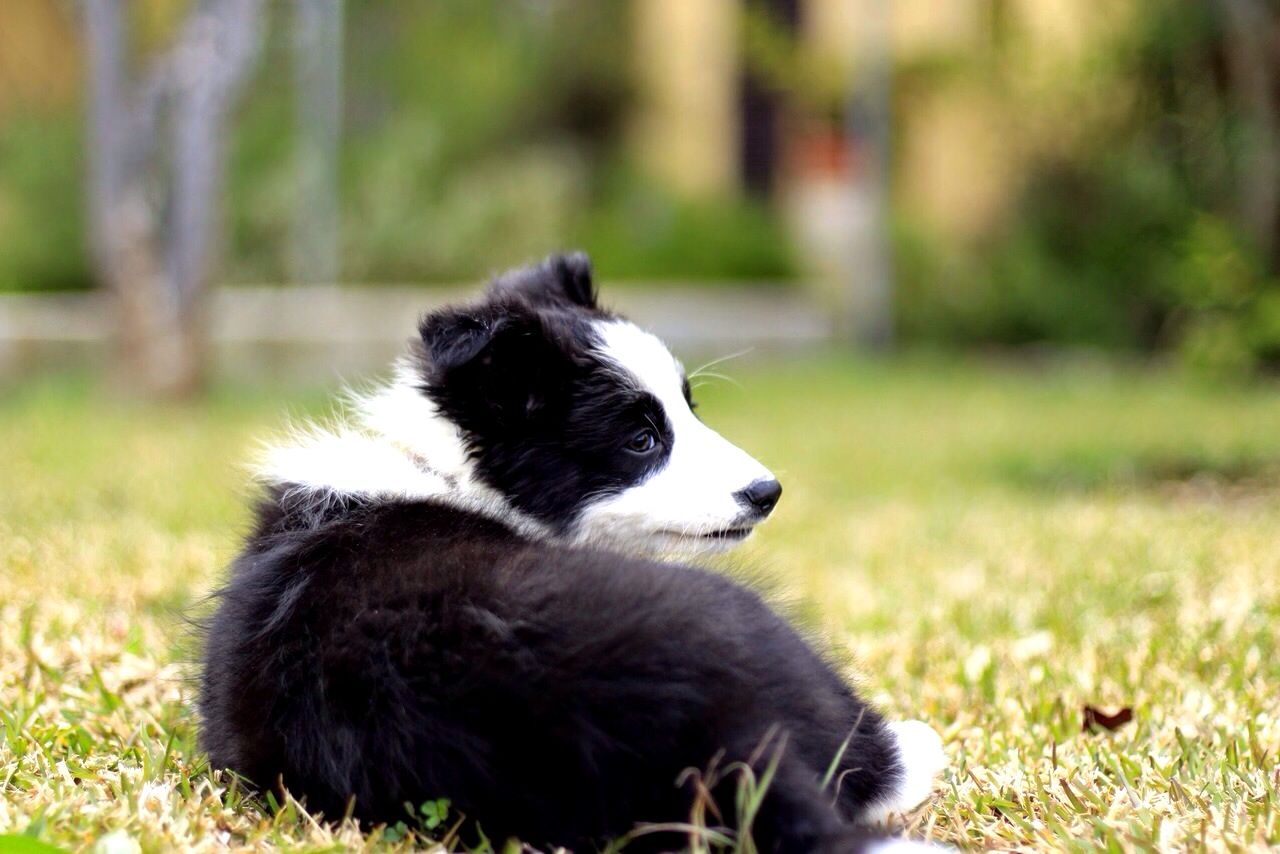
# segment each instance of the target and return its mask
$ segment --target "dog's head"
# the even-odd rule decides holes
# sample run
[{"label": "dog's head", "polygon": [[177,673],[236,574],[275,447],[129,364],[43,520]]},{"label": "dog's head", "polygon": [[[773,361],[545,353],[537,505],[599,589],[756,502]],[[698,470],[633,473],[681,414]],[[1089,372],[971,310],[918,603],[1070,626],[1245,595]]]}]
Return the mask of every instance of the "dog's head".
[{"label": "dog's head", "polygon": [[[421,393],[430,400],[439,416],[455,425],[464,447],[470,476],[498,493],[513,508],[567,539],[651,550],[699,551],[725,547],[743,539],[774,509],[782,486],[765,467],[712,430],[697,417],[684,369],[656,337],[598,307],[587,257],[576,254],[551,257],[539,265],[510,272],[496,279],[481,302],[431,313],[420,324],[421,347],[415,359]],[[402,437],[413,428],[400,424]]]}]

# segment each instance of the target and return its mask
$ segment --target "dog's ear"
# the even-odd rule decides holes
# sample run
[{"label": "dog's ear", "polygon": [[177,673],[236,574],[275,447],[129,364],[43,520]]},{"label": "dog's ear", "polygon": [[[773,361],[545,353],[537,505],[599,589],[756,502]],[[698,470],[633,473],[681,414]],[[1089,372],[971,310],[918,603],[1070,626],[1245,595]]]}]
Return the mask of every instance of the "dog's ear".
[{"label": "dog's ear", "polygon": [[503,274],[494,280],[488,291],[491,298],[500,299],[509,296],[520,298],[534,305],[574,307],[593,309],[597,308],[597,298],[592,279],[591,265],[588,257],[583,251],[552,255],[538,264],[516,269]]},{"label": "dog's ear", "polygon": [[426,358],[424,367],[432,377],[441,378],[449,372],[472,361],[488,346],[507,324],[509,311],[491,303],[472,307],[447,308],[424,316],[419,323],[419,331]]},{"label": "dog's ear", "polygon": [[426,316],[419,325],[424,352],[422,371],[429,393],[459,425],[466,427],[477,417],[526,420],[545,410],[551,399],[567,391],[556,380],[572,362],[536,312],[500,303],[484,303],[475,306],[445,309]]}]

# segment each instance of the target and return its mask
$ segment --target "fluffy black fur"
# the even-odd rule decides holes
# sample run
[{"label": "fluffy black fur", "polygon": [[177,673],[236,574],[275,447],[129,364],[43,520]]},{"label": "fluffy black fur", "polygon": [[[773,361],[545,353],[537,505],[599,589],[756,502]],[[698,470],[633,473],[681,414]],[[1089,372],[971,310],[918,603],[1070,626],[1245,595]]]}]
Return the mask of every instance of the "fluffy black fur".
[{"label": "fluffy black fur", "polygon": [[[513,835],[532,843],[586,847],[629,831],[638,823],[687,821],[696,791],[685,771],[745,762],[761,771],[777,756],[777,772],[752,829],[763,851],[847,850],[858,842],[857,816],[891,791],[903,770],[881,719],[754,593],[716,574],[692,567],[526,539],[503,523],[436,502],[345,499],[320,504],[284,484],[269,490],[208,627],[200,698],[201,742],[214,768],[231,768],[259,787],[285,787],[326,816],[393,822],[407,817],[405,805],[446,796],[493,840]],[[464,429],[484,476],[521,508],[549,521],[571,513],[586,493],[631,482],[653,460],[618,464],[617,437],[655,416],[641,394],[617,407],[618,387],[586,353],[587,318],[599,316],[585,259],[573,255],[497,280],[484,303],[431,316],[422,325],[422,388]],[[725,824],[734,824],[737,777],[729,774],[712,791]],[[641,836],[634,847],[680,848],[683,837],[669,833]],[[837,786],[821,792],[820,781],[835,758]]]}]

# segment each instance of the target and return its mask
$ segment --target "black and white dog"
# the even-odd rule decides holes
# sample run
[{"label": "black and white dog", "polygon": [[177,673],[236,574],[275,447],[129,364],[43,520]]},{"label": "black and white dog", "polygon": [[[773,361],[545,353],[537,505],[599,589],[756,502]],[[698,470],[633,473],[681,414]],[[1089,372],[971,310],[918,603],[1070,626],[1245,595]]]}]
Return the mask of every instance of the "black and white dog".
[{"label": "black and white dog", "polygon": [[[500,276],[477,303],[430,313],[390,385],[356,401],[357,419],[329,431],[312,430],[267,453],[261,470],[267,493],[208,627],[200,696],[201,742],[214,768],[230,768],[260,787],[285,787],[326,816],[393,822],[406,818],[406,806],[445,796],[494,841],[514,835],[530,843],[589,847],[645,824],[685,823],[696,798],[713,799],[710,824],[734,828],[742,774],[690,775],[688,769],[775,769],[750,829],[761,851],[850,850],[871,839],[866,830],[925,801],[943,761],[939,737],[923,722],[886,723],[754,593],[718,574],[654,556],[720,549],[747,537],[778,501],[782,488],[766,468],[707,427],[695,414],[684,370],[656,338],[597,305],[587,258],[570,254]],[[635,848],[681,848],[686,838],[671,831],[636,834]]]}]

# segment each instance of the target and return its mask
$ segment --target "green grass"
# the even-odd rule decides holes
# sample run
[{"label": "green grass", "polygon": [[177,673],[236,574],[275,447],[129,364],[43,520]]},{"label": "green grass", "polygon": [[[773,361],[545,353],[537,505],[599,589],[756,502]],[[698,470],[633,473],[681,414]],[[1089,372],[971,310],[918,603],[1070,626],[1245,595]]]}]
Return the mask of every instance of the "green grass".
[{"label": "green grass", "polygon": [[[1280,842],[1280,391],[1270,386],[1214,389],[1158,373],[1078,367],[1043,374],[931,360],[847,366],[830,359],[732,370],[742,388],[720,383],[699,390],[704,418],[778,471],[787,488],[775,519],[734,559],[764,571],[791,612],[825,637],[866,694],[895,716],[924,718],[943,733],[951,763],[933,805],[911,819],[912,833],[964,846],[1050,846],[1085,849],[1196,846],[1237,849]],[[326,411],[325,396],[226,391],[188,407],[112,404],[81,384],[61,380],[0,394],[0,834],[27,832],[72,850],[135,840],[143,850],[270,844],[290,849],[421,846],[423,837],[325,828],[294,806],[275,814],[262,811],[208,774],[193,746],[189,656],[181,614],[216,582],[246,522],[244,461],[257,438],[281,428],[285,415]],[[1133,706],[1134,721],[1113,732],[1081,732],[1082,706]]]}]

